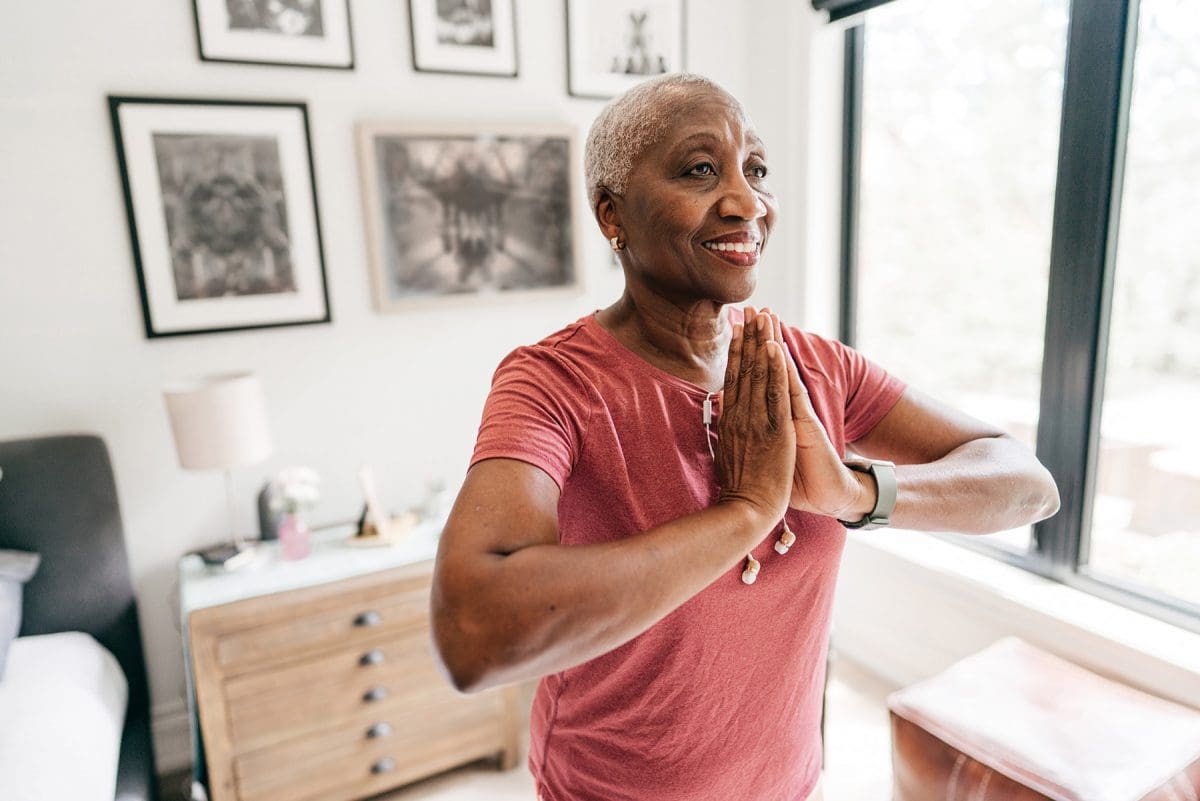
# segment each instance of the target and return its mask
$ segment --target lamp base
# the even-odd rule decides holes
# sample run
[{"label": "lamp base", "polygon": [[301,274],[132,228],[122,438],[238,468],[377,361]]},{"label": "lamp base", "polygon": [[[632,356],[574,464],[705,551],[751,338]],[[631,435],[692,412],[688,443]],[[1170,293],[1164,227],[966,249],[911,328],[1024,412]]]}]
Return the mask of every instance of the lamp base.
[{"label": "lamp base", "polygon": [[221,567],[227,570],[235,570],[253,561],[255,557],[255,548],[249,545],[241,546],[235,543],[222,543],[194,551],[207,565]]}]

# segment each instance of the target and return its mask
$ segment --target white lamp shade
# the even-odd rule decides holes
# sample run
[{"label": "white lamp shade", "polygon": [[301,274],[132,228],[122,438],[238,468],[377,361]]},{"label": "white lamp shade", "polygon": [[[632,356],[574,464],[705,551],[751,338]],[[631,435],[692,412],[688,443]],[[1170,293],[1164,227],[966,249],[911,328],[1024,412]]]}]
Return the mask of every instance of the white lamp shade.
[{"label": "white lamp shade", "polygon": [[230,469],[258,463],[270,456],[272,448],[264,394],[259,378],[254,373],[245,372],[206,376],[167,387],[164,392],[180,466],[186,469]]}]

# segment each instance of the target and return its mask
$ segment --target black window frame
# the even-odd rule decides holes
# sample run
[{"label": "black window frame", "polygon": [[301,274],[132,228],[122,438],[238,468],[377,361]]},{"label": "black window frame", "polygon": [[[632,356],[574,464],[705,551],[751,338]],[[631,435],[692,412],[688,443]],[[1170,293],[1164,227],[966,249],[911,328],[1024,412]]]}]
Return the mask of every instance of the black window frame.
[{"label": "black window frame", "polygon": [[[1058,483],[1062,504],[1058,514],[1033,526],[1033,546],[1025,553],[963,535],[947,535],[944,539],[1195,632],[1200,632],[1200,607],[1140,585],[1091,573],[1086,565],[1098,460],[1100,415],[1104,383],[1130,101],[1138,22],[1138,0],[1071,0],[1069,17],[1053,219],[1036,452]],[[852,347],[856,339],[864,56],[868,41],[866,21],[860,20],[845,30],[840,255],[839,337]],[[890,0],[813,0],[814,7],[829,9],[832,20],[878,6]]]}]

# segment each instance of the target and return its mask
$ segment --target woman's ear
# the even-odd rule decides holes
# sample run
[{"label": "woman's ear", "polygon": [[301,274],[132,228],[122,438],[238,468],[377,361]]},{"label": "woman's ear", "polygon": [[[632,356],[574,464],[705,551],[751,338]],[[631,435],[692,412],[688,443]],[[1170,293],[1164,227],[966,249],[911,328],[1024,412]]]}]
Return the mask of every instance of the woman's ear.
[{"label": "woman's ear", "polygon": [[614,237],[624,238],[621,222],[621,216],[619,206],[619,199],[605,187],[598,187],[593,196],[593,213],[605,238],[610,240]]}]

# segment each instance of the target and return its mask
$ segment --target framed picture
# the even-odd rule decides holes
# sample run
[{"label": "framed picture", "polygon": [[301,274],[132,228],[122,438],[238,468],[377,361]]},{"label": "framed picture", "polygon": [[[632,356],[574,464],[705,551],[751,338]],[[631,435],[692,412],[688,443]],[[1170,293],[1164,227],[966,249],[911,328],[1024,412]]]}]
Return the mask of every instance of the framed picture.
[{"label": "framed picture", "polygon": [[685,70],[685,0],[566,0],[568,91],[571,96],[604,99],[614,97],[644,79],[666,73]]},{"label": "framed picture", "polygon": [[330,320],[306,106],[302,103],[231,101],[109,96],[109,105],[147,337],[157,337],[325,322]]},{"label": "framed picture", "polygon": [[514,77],[518,75],[514,0],[409,0],[413,66],[416,71],[506,77]]},{"label": "framed picture", "polygon": [[353,68],[354,59],[348,0],[193,0],[198,47],[201,60],[206,61],[349,69]]},{"label": "framed picture", "polygon": [[575,136],[566,126],[512,127],[418,127],[386,121],[358,125],[360,165],[376,303],[380,310],[389,311],[446,298],[508,297],[527,292],[571,291],[579,289],[575,227],[577,194],[573,177]]}]

